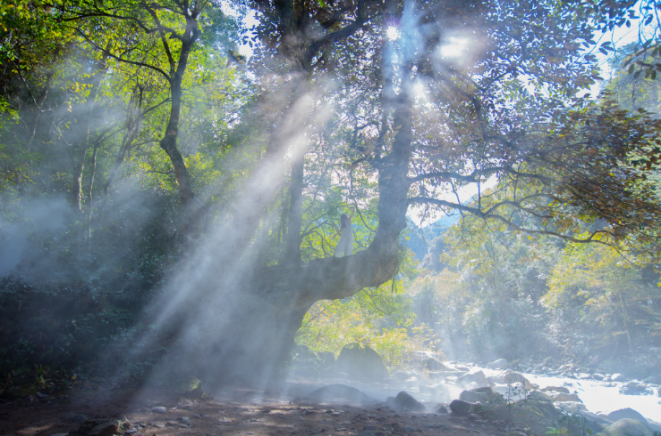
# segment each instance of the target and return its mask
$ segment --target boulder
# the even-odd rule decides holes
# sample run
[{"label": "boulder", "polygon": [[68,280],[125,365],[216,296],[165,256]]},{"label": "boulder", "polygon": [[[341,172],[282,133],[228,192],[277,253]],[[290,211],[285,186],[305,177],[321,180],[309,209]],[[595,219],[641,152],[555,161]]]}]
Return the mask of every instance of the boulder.
[{"label": "boulder", "polygon": [[521,383],[526,389],[531,390],[535,388],[533,384],[521,374],[513,371],[507,371],[502,377],[505,384],[512,384]]},{"label": "boulder", "polygon": [[611,425],[602,432],[602,436],[652,436],[652,432],[644,425],[641,422],[634,419],[626,419],[621,419]]},{"label": "boulder", "polygon": [[456,384],[458,385],[467,386],[471,384],[471,383],[475,383],[478,387],[488,387],[489,385],[485,375],[482,371],[476,371],[478,372],[473,372],[465,374],[457,379]]},{"label": "boulder", "polygon": [[661,376],[651,376],[643,380],[644,383],[653,384],[657,384],[657,385],[661,384]]},{"label": "boulder", "polygon": [[423,370],[424,369],[430,371],[446,371],[451,370],[448,368],[440,362],[433,358],[428,358],[422,361]]},{"label": "boulder", "polygon": [[569,401],[580,402],[580,400],[577,394],[573,393],[569,393],[559,392],[555,393],[551,392],[548,392],[553,402],[567,402]]},{"label": "boulder", "polygon": [[615,422],[624,419],[631,419],[636,420],[642,423],[647,427],[648,423],[645,417],[635,410],[630,408],[625,408],[617,410],[605,414],[605,418],[612,422]]},{"label": "boulder", "polygon": [[204,394],[201,383],[199,379],[193,376],[188,376],[179,382],[175,390],[177,394],[194,398],[201,398]]},{"label": "boulder", "polygon": [[435,410],[434,408],[434,413],[438,414],[442,414],[444,415],[449,414],[449,412],[445,405],[441,404]]},{"label": "boulder", "polygon": [[89,436],[112,436],[117,433],[118,429],[117,421],[101,421],[91,420],[83,422],[76,432],[80,435]]},{"label": "boulder", "polygon": [[471,413],[472,408],[472,404],[468,402],[461,400],[453,400],[450,405],[451,413],[458,416],[465,416]]},{"label": "boulder", "polygon": [[426,411],[426,407],[407,392],[401,390],[396,397],[389,397],[386,401],[387,405],[396,410],[408,410],[417,412],[421,412]]},{"label": "boulder", "polygon": [[510,363],[505,359],[503,357],[492,362],[487,365],[487,368],[491,369],[502,370],[506,369]]},{"label": "boulder", "polygon": [[565,387],[563,387],[549,386],[542,389],[541,390],[545,392],[551,391],[554,392],[558,392],[565,393],[569,394],[571,392]]},{"label": "boulder", "polygon": [[378,353],[368,346],[364,346],[358,343],[354,343],[346,346],[342,349],[336,363],[337,369],[352,378],[360,380],[365,379],[368,381],[374,382],[389,378],[389,374],[387,369]]},{"label": "boulder", "polygon": [[485,404],[488,402],[489,398],[488,394],[484,392],[479,392],[476,390],[472,390],[468,391],[463,391],[460,395],[459,399],[471,403],[475,403],[479,402]]},{"label": "boulder", "polygon": [[551,403],[552,401],[551,397],[544,392],[537,390],[533,390],[526,394],[526,400],[537,402],[546,402]]},{"label": "boulder", "polygon": [[557,408],[564,411],[570,414],[576,414],[580,412],[578,411],[583,411],[587,410],[586,406],[582,403],[578,402],[557,402],[552,404]]},{"label": "boulder", "polygon": [[626,380],[626,377],[621,374],[617,373],[612,375],[611,374],[610,380],[616,382],[621,382]]},{"label": "boulder", "polygon": [[321,388],[305,396],[302,400],[317,403],[344,403],[363,406],[364,405],[369,405],[378,403],[378,401],[368,396],[359,390],[352,387],[341,384],[333,384]]}]

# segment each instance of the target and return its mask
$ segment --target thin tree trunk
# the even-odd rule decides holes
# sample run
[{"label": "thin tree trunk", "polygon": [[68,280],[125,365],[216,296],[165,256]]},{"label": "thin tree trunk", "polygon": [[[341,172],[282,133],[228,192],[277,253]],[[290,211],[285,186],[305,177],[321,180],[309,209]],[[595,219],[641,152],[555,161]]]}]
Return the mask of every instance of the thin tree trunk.
[{"label": "thin tree trunk", "polygon": [[94,116],[93,111],[95,105],[95,101],[99,88],[101,82],[105,76],[107,69],[106,63],[108,56],[105,54],[101,61],[95,63],[96,72],[92,78],[91,83],[90,93],[84,109],[85,113],[82,130],[83,134],[83,138],[74,149],[73,156],[74,160],[73,177],[73,185],[71,189],[72,201],[77,207],[79,211],[83,210],[84,195],[83,188],[83,177],[86,153],[89,148],[90,126],[91,118]]}]

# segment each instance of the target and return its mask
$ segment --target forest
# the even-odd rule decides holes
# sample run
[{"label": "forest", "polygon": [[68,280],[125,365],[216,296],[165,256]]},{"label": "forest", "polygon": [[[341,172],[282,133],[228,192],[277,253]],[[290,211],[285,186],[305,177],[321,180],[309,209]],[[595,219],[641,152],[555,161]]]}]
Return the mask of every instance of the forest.
[{"label": "forest", "polygon": [[[210,392],[232,383],[265,387],[295,371],[300,350],[338,354],[346,344],[358,343],[375,349],[391,372],[408,367],[419,351],[429,351],[453,361],[568,362],[592,370],[643,378],[661,374],[661,76],[661,17],[657,2],[647,0],[3,0],[0,11],[0,397],[48,392],[43,379],[134,384],[196,376]],[[333,255],[348,227],[353,236],[348,254]],[[632,39],[617,45],[612,34],[627,32]]]}]

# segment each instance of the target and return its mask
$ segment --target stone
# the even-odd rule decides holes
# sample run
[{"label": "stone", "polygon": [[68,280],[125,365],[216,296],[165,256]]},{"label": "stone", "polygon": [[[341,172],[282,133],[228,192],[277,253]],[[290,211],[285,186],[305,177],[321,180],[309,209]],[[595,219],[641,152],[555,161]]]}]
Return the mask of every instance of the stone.
[{"label": "stone", "polygon": [[661,397],[661,386],[660,386],[656,388],[656,395],[657,397]]},{"label": "stone", "polygon": [[605,414],[606,419],[610,420],[611,422],[615,422],[624,419],[631,419],[636,420],[642,423],[647,426],[648,423],[645,417],[635,410],[630,408],[625,408],[617,410]]},{"label": "stone", "polygon": [[563,387],[549,386],[542,389],[540,389],[544,392],[548,392],[548,391],[565,393],[569,394],[571,392],[565,387]]},{"label": "stone", "polygon": [[422,361],[423,370],[424,369],[430,371],[448,371],[449,369],[444,365],[440,362],[433,358],[428,358]]},{"label": "stone", "polygon": [[489,387],[484,388],[479,388],[467,391],[463,391],[460,395],[459,399],[471,403],[475,403],[480,402],[486,404],[489,400],[491,395],[493,395],[493,390]]},{"label": "stone", "polygon": [[166,407],[162,406],[156,406],[158,407],[154,407],[151,409],[152,413],[163,414],[165,414],[167,411]]},{"label": "stone", "polygon": [[305,400],[318,403],[343,403],[359,405],[365,405],[376,404],[378,401],[366,395],[366,394],[355,388],[341,384],[333,384],[321,388],[314,391],[303,398]]},{"label": "stone", "polygon": [[193,398],[201,398],[204,394],[201,383],[199,379],[193,376],[188,376],[179,382],[175,391],[180,395]]},{"label": "stone", "polygon": [[434,413],[446,415],[447,414],[449,414],[449,412],[445,405],[441,404],[435,410],[434,408]]},{"label": "stone", "polygon": [[407,392],[402,391],[397,394],[396,398],[390,397],[386,402],[390,407],[396,410],[408,410],[418,412],[426,411],[426,407]]},{"label": "stone", "polygon": [[404,433],[409,433],[418,432],[418,430],[413,427],[406,425],[402,428],[402,429]]},{"label": "stone", "polygon": [[65,433],[55,433],[49,436],[67,436],[70,434],[67,432]]},{"label": "stone", "polygon": [[661,376],[651,376],[643,380],[644,383],[653,384],[657,384],[657,385],[661,384]]},{"label": "stone", "polygon": [[552,402],[552,401],[551,397],[544,392],[537,390],[533,390],[526,394],[526,399],[531,401],[542,402]]},{"label": "stone", "polygon": [[604,375],[599,373],[596,373],[592,375],[592,377],[594,380],[601,381],[605,379]]},{"label": "stone", "polygon": [[575,414],[582,410],[584,411],[588,409],[586,407],[584,404],[577,402],[557,402],[552,404],[558,409],[563,410],[571,414]]},{"label": "stone", "polygon": [[86,421],[79,427],[78,432],[79,435],[90,436],[113,436],[118,430],[117,421],[99,421],[89,420],[91,421]]},{"label": "stone", "polygon": [[88,420],[88,417],[84,414],[71,413],[62,418],[65,421],[75,423],[82,423]]},{"label": "stone", "polygon": [[503,357],[492,362],[487,365],[487,368],[491,369],[502,370],[507,369],[508,365],[509,367],[509,362],[505,359]]},{"label": "stone", "polygon": [[535,388],[533,384],[521,374],[513,371],[507,371],[502,377],[505,384],[512,384],[521,383],[526,389],[531,390]]},{"label": "stone", "polygon": [[358,343],[354,343],[343,347],[337,360],[336,365],[339,371],[343,372],[352,378],[360,380],[365,379],[368,381],[374,382],[389,378],[389,374],[387,369],[378,353],[368,346],[364,346]]},{"label": "stone", "polygon": [[610,380],[616,382],[622,382],[626,380],[626,377],[621,374],[617,373],[612,375],[611,376]]},{"label": "stone", "polygon": [[450,405],[450,409],[453,414],[459,416],[465,416],[470,414],[473,405],[471,403],[461,400],[453,400]]},{"label": "stone", "polygon": [[624,418],[626,419],[621,419],[611,425],[602,432],[602,436],[652,436],[652,432],[638,420]]},{"label": "stone", "polygon": [[488,387],[489,385],[485,375],[481,370],[476,372],[472,372],[465,374],[457,379],[456,384],[465,386],[471,383],[477,384],[477,387]]},{"label": "stone", "polygon": [[569,401],[580,402],[578,395],[574,393],[569,393],[559,392],[554,394],[550,393],[549,397],[550,396],[553,402],[565,402]]}]

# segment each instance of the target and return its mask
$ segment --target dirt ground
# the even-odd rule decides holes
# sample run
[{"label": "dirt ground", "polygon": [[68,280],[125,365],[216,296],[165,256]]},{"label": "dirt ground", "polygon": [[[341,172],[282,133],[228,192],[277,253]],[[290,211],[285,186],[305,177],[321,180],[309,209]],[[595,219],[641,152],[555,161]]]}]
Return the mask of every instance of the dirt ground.
[{"label": "dirt ground", "polygon": [[[84,388],[67,392],[67,395],[0,402],[0,435],[29,436],[59,436],[81,434],[79,430],[83,421],[112,422],[120,425],[115,431],[110,430],[100,436],[123,434],[128,436],[215,435],[255,436],[270,435],[385,436],[405,434],[426,435],[491,436],[509,434],[516,435],[525,434],[522,430],[508,427],[501,421],[489,422],[475,415],[464,417],[426,412],[394,411],[383,403],[365,407],[343,404],[313,404],[294,399],[291,391],[289,396],[245,390],[232,390],[221,397],[196,399],[180,397],[157,392],[135,392],[119,389]],[[432,410],[435,405],[427,404],[427,409]]]}]

